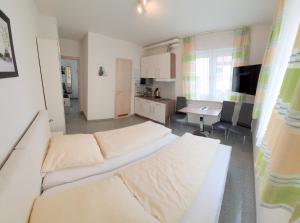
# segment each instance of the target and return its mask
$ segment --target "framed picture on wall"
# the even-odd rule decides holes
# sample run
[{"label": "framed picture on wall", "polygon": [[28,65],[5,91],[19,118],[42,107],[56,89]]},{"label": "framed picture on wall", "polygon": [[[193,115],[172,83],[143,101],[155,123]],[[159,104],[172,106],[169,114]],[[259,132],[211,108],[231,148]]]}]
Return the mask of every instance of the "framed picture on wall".
[{"label": "framed picture on wall", "polygon": [[18,75],[17,67],[15,57],[11,31],[10,22],[9,18],[0,10],[0,78],[2,78],[17,77]]}]

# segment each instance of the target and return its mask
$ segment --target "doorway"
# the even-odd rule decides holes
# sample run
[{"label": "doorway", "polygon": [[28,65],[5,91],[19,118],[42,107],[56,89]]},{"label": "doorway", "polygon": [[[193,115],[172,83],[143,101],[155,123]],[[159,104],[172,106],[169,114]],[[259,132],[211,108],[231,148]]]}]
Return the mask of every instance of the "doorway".
[{"label": "doorway", "polygon": [[68,57],[62,56],[61,59],[61,72],[62,76],[63,96],[64,100],[65,112],[66,117],[71,114],[80,112],[80,85],[79,64],[79,58]]},{"label": "doorway", "polygon": [[115,117],[117,118],[127,116],[130,114],[131,104],[131,96],[132,74],[132,60],[128,59],[122,59],[118,58],[116,61],[116,80],[115,111]]}]

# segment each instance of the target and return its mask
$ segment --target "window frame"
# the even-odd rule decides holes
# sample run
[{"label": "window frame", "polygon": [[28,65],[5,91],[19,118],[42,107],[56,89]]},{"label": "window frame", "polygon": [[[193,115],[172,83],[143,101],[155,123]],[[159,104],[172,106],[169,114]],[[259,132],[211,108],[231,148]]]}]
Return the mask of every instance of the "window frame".
[{"label": "window frame", "polygon": [[[197,83],[201,77],[201,75],[198,75],[197,69],[198,65],[198,61],[197,63],[198,58],[208,58],[209,60],[209,91],[208,95],[202,94],[198,92],[197,93],[197,98],[193,100],[206,100],[217,101],[221,101],[227,98],[228,98],[229,95],[231,91],[230,89],[227,94],[221,97],[217,94],[216,90],[217,72],[217,58],[221,56],[225,57],[226,56],[231,56],[231,70],[230,83],[232,82],[233,64],[232,56],[233,48],[222,48],[218,49],[198,50],[196,53],[196,69]],[[200,84],[196,83],[197,87]]]}]

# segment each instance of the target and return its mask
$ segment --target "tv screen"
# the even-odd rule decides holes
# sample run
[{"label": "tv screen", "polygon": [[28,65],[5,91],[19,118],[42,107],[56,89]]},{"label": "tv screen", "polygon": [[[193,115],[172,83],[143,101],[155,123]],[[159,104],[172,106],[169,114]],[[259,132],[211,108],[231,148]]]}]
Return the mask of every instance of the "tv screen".
[{"label": "tv screen", "polygon": [[257,65],[252,65],[248,66],[234,67],[233,71],[232,86],[232,91],[234,92],[243,93],[251,95],[255,95],[256,93],[257,85],[261,68],[261,64]]}]

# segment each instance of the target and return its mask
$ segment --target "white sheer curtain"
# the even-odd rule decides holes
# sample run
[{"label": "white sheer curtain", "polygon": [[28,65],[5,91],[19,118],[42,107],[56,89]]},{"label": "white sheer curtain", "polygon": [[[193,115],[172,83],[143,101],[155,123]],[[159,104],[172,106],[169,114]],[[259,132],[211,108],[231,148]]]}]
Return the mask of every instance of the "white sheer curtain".
[{"label": "white sheer curtain", "polygon": [[216,49],[201,51],[197,51],[196,62],[196,77],[197,75],[196,83],[197,93],[196,95],[197,99],[216,100],[222,100],[226,99],[231,91],[232,79],[232,48],[228,48],[226,49]]},{"label": "white sheer curtain", "polygon": [[274,64],[272,65],[270,73],[271,73],[269,83],[266,90],[266,94],[265,99],[262,104],[262,111],[258,126],[257,133],[257,145],[260,145],[261,142],[266,130],[272,111],[277,99],[284,76],[292,50],[293,46],[297,33],[300,19],[300,15],[299,11],[300,7],[300,0],[286,0],[283,13],[283,19],[281,31],[279,35],[278,44],[278,50],[275,55]]}]

